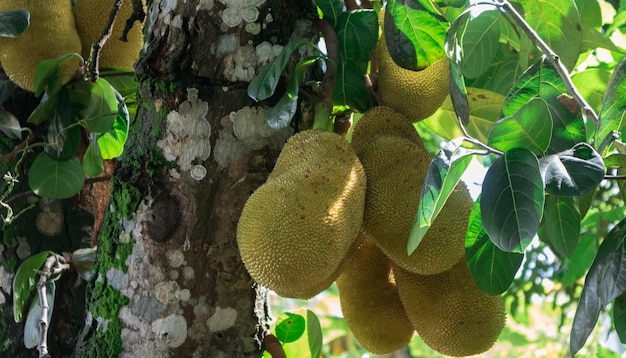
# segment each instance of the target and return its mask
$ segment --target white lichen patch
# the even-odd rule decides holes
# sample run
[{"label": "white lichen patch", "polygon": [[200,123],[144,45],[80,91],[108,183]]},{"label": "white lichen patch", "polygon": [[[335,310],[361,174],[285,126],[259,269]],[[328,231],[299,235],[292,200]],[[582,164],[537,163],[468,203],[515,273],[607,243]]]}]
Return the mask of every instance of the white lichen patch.
[{"label": "white lichen patch", "polygon": [[182,289],[178,291],[177,290],[176,295],[177,297],[180,301],[185,302],[189,301],[189,300],[191,297],[191,293],[189,289]]},{"label": "white lichen patch", "polygon": [[168,261],[170,266],[176,268],[177,268],[184,264],[185,260],[184,254],[179,250],[171,250],[167,255]]},{"label": "white lichen patch", "polygon": [[282,52],[284,47],[280,45],[273,45],[266,41],[265,41],[256,46],[255,50],[257,58],[257,63],[259,67],[262,67],[271,61]]},{"label": "white lichen patch", "polygon": [[[0,266],[0,288],[6,295],[10,296],[12,291],[12,283],[14,275],[13,273],[7,272],[4,266]],[[5,295],[0,294],[0,297],[4,297]]]},{"label": "white lichen patch", "polygon": [[212,332],[218,332],[226,330],[234,326],[238,314],[237,310],[231,307],[222,308],[220,307],[216,307],[215,312],[208,318],[207,323],[208,328]]},{"label": "white lichen patch", "polygon": [[179,301],[179,298],[177,296],[177,292],[180,288],[176,281],[165,281],[159,283],[155,285],[154,289],[154,293],[157,300],[164,304],[169,304],[174,303]]},{"label": "white lichen patch", "polygon": [[119,291],[121,291],[128,287],[128,275],[119,269],[115,269],[111,268],[106,272],[107,284]]},{"label": "white lichen patch", "polygon": [[196,10],[206,10],[208,11],[213,9],[214,5],[214,0],[200,0],[196,8]]},{"label": "white lichen patch", "polygon": [[226,79],[232,82],[236,82],[240,81],[249,82],[253,79],[256,73],[257,62],[254,47],[250,45],[246,45],[244,46],[240,46],[232,53],[227,53],[223,60],[224,68],[223,74]]},{"label": "white lichen patch", "polygon": [[292,129],[288,127],[280,130],[276,130],[272,128],[267,124],[266,119],[267,111],[259,107],[250,107],[246,106],[238,111],[229,113],[229,118],[233,124],[233,131],[235,136],[240,140],[249,148],[254,150],[258,150],[268,146],[273,149],[278,149],[292,133]]},{"label": "white lichen patch", "polygon": [[190,176],[191,176],[193,180],[200,181],[206,177],[207,172],[207,168],[201,165],[194,165],[190,172]]},{"label": "white lichen patch", "polygon": [[21,237],[21,236],[17,238],[17,243],[18,245],[16,251],[18,258],[23,259],[27,258],[27,257],[31,256],[31,250],[30,246],[27,241],[26,237]]},{"label": "white lichen patch", "polygon": [[168,347],[173,348],[181,346],[185,341],[187,337],[187,323],[183,316],[173,314],[161,319],[155,320],[152,324],[152,331],[155,335],[155,339],[160,340],[166,343]]},{"label": "white lichen patch", "polygon": [[226,8],[222,13],[222,21],[229,27],[234,27],[238,26],[243,22],[253,22],[257,20],[259,16],[259,12],[258,7],[266,2],[266,0],[218,0],[226,6]]},{"label": "white lichen patch", "polygon": [[261,31],[261,26],[260,24],[255,22],[251,22],[246,24],[245,27],[246,32],[247,32],[253,35],[258,35]]},{"label": "white lichen patch", "polygon": [[190,281],[194,279],[194,277],[195,277],[193,268],[189,266],[185,266],[182,271],[183,273],[183,278],[188,281]]},{"label": "white lichen patch", "polygon": [[179,106],[178,111],[172,111],[167,116],[167,124],[165,136],[156,143],[163,151],[164,157],[168,160],[175,160],[182,171],[186,171],[191,169],[193,161],[198,160],[204,161],[209,157],[211,150],[209,139],[211,132],[211,127],[206,118],[208,111],[208,103],[199,99],[197,89],[188,89],[188,99]]},{"label": "white lichen patch", "polygon": [[37,228],[39,232],[47,236],[53,236],[57,235],[62,231],[64,224],[64,216],[62,212],[40,212],[37,217],[36,222]]}]

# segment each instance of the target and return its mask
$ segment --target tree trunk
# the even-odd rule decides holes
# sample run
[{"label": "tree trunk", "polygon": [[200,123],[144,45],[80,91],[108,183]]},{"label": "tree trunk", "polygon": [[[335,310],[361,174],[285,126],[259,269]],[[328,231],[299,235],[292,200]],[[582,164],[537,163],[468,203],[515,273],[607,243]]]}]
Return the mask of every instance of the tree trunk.
[{"label": "tree trunk", "polygon": [[239,258],[236,241],[236,229],[239,215],[248,197],[266,178],[282,145],[291,131],[281,130],[268,137],[253,136],[241,140],[262,118],[264,112],[249,99],[246,90],[248,83],[267,60],[261,53],[271,45],[285,45],[290,37],[311,36],[316,11],[310,2],[297,0],[217,1],[188,0],[184,1],[149,0],[145,28],[146,42],[142,56],[136,67],[139,83],[137,117],[132,125],[125,153],[114,174],[110,203],[98,241],[99,249],[96,279],[88,286],[88,309],[85,328],[77,346],[77,356],[90,357],[259,357],[268,311],[262,289],[255,287]]}]

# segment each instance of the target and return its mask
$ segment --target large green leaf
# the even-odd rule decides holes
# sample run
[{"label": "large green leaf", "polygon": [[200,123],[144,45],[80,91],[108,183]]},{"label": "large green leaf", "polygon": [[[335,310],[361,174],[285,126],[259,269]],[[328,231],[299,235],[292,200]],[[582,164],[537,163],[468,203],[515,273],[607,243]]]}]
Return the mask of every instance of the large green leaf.
[{"label": "large green leaf", "polygon": [[478,16],[472,12],[467,12],[454,21],[459,23],[456,27],[455,35],[459,37],[459,41],[463,49],[463,54],[461,60],[461,64],[463,75],[467,78],[472,79],[480,76],[487,71],[498,51],[500,34],[500,26],[499,22],[502,12],[495,10],[482,11]]},{"label": "large green leaf", "polygon": [[598,269],[592,263],[592,267],[586,277],[582,292],[578,303],[570,335],[570,352],[573,356],[583,347],[588,337],[593,330],[597,322],[602,306],[597,290],[598,282]]},{"label": "large green leaf", "polygon": [[281,341],[285,343],[293,342],[297,340],[304,334],[306,327],[306,319],[301,315],[288,312],[284,312],[277,318],[276,329],[276,337]]},{"label": "large green leaf", "polygon": [[598,28],[602,26],[602,13],[600,5],[597,0],[575,0],[575,2],[579,12],[581,23],[585,25]]},{"label": "large green leaf", "polygon": [[323,19],[329,22],[334,28],[337,24],[337,20],[341,14],[343,9],[344,3],[342,0],[314,0],[315,5],[320,9],[323,15]]},{"label": "large green leaf", "polygon": [[338,19],[336,30],[339,53],[343,60],[349,59],[357,63],[362,63],[366,64],[371,58],[378,40],[378,18],[376,12],[372,10],[357,10],[348,12],[342,13]]},{"label": "large green leaf", "polygon": [[608,86],[611,77],[612,71],[606,69],[594,68],[589,68],[582,71],[578,72],[572,76],[572,81],[581,94],[587,101],[590,106],[596,111],[600,111],[603,98]]},{"label": "large green leaf", "polygon": [[444,56],[444,42],[449,23],[437,10],[429,0],[389,0],[387,4],[383,31],[389,52],[393,60],[401,67],[412,70],[421,70],[436,62]]},{"label": "large green leaf", "polygon": [[7,37],[14,38],[20,34],[29,26],[30,22],[30,14],[27,10],[23,9],[18,9],[14,10],[11,10],[0,12],[0,37]]},{"label": "large green leaf", "polygon": [[522,262],[524,255],[519,253],[507,252],[503,251],[494,245],[485,231],[482,226],[480,207],[480,197],[473,207],[469,218],[469,222],[465,240],[465,250],[468,267],[477,286],[484,292],[491,295],[499,295],[508,289],[512,282]]},{"label": "large green leaf", "polygon": [[80,145],[81,137],[81,128],[75,123],[75,117],[72,113],[69,94],[66,88],[62,88],[56,95],[56,108],[48,122],[48,126],[46,134],[45,148],[44,149],[46,153],[56,160],[64,160],[68,159],[76,153]]},{"label": "large green leaf", "polygon": [[64,62],[69,61],[75,56],[81,57],[75,53],[70,53],[56,58],[48,59],[42,61],[37,65],[35,70],[34,91],[37,97],[41,96],[45,91],[51,94],[55,93],[62,87],[61,78],[61,64]]},{"label": "large green leaf", "polygon": [[523,252],[536,234],[541,221],[544,200],[543,189],[543,182],[536,156],[531,152],[522,148],[515,148],[506,152],[494,162],[487,172],[482,187],[480,210],[483,226],[491,240],[501,249],[508,252]]},{"label": "large green leaf", "polygon": [[[603,100],[601,110],[599,114],[600,120],[599,128],[595,138],[596,143],[600,143],[615,130],[619,130],[623,120],[626,109],[626,58],[624,58],[615,69],[608,85],[608,89]],[[606,153],[605,149],[602,154]]]},{"label": "large green leaf", "polygon": [[101,158],[104,159],[112,159],[120,156],[123,152],[125,143],[126,143],[128,133],[130,120],[128,109],[122,97],[121,93],[115,91],[116,97],[118,101],[118,112],[114,123],[110,131],[103,133],[99,133],[97,136],[97,143]]},{"label": "large green leaf", "polygon": [[566,271],[562,278],[562,282],[565,287],[573,285],[587,273],[597,253],[597,234],[587,233],[581,235],[575,251],[570,260],[565,260]]},{"label": "large green leaf", "polygon": [[[525,18],[528,23],[547,44],[559,57],[565,66],[570,70],[574,68],[581,50],[582,39],[580,18],[574,0],[518,0],[523,5],[525,12]],[[530,58],[536,55],[535,45],[528,37],[524,36],[521,41],[520,53],[523,55],[519,58],[522,62],[522,67],[526,67]]]},{"label": "large green leaf", "polygon": [[577,203],[574,197],[570,196],[548,195],[544,205],[544,214],[540,230],[540,238],[550,244],[550,247],[562,258],[572,258],[578,245],[580,234],[580,214]]},{"label": "large green leaf", "polygon": [[598,153],[588,143],[579,143],[570,149],[553,155],[549,155],[541,158],[540,163],[541,171],[544,179],[546,192],[559,195],[569,195],[580,196],[597,187],[603,179],[606,170],[604,162]]},{"label": "large green leaf", "polygon": [[118,113],[118,103],[114,88],[103,78],[101,77],[95,81],[90,83],[90,91],[91,95],[89,104],[83,114],[83,122],[85,126],[90,132],[99,133],[105,133],[111,130]]},{"label": "large green leaf", "polygon": [[94,145],[94,143],[90,143],[87,148],[83,156],[82,164],[85,174],[91,177],[95,177],[104,171],[103,160],[99,153],[97,149],[97,145]]},{"label": "large green leaf", "polygon": [[33,255],[24,260],[19,267],[13,279],[13,283],[12,287],[13,291],[13,304],[14,320],[17,322],[21,322],[23,315],[23,309],[26,301],[35,287],[38,275],[38,271],[49,256],[54,255],[54,253],[50,251],[45,251]]},{"label": "large green leaf", "polygon": [[366,111],[370,108],[369,93],[363,81],[363,71],[358,65],[349,60],[347,61],[342,61],[337,69],[336,78],[336,85],[333,94],[333,104],[336,106],[348,106],[362,113]]},{"label": "large green leaf", "polygon": [[32,112],[27,120],[28,123],[37,125],[42,123],[50,119],[55,115],[57,100],[57,93],[49,95],[48,93],[44,93],[44,94],[41,98],[40,102],[33,112]]},{"label": "large green leaf", "polygon": [[29,172],[29,185],[35,194],[43,197],[61,199],[70,197],[78,193],[83,186],[85,178],[81,164],[76,157],[63,161],[57,161],[51,158],[46,153],[40,153],[31,166]]},{"label": "large green leaf", "polygon": [[615,300],[613,310],[613,321],[615,329],[622,343],[626,345],[626,294],[623,294]]},{"label": "large green leaf", "polygon": [[503,118],[494,125],[489,133],[488,145],[499,150],[504,152],[514,148],[524,148],[538,155],[542,154],[548,149],[552,133],[553,123],[549,108],[546,102],[540,98],[535,97],[525,104],[520,107],[513,115]]},{"label": "large green leaf", "polygon": [[429,165],[428,171],[423,185],[417,212],[413,224],[410,234],[407,246],[407,252],[410,256],[418,246],[428,230],[443,207],[449,196],[456,186],[469,164],[473,156],[467,153],[459,155],[455,154],[463,142],[463,138],[458,138],[445,144]]}]

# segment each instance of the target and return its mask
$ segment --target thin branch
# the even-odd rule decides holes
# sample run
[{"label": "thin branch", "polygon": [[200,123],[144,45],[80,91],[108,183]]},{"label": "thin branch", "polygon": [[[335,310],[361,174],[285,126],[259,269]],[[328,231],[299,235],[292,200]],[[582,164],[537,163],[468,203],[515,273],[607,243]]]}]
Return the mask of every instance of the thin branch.
[{"label": "thin branch", "polygon": [[461,118],[457,116],[459,126],[464,136],[464,140],[481,148],[485,150],[487,152],[484,154],[492,154],[503,155],[503,152],[500,151],[496,149],[492,148],[471,136],[467,131],[465,127],[462,122]]},{"label": "thin branch", "polygon": [[496,0],[496,3],[505,14],[509,14],[522,29],[524,32],[546,56],[548,60],[554,65],[556,71],[564,82],[569,94],[574,98],[583,111],[584,115],[593,121],[597,125],[599,121],[598,116],[590,105],[586,101],[574,85],[569,75],[569,72],[560,59],[560,58],[549,46],[530,26],[525,20],[517,11],[508,0]]},{"label": "thin branch", "polygon": [[11,160],[18,154],[23,150],[28,147],[29,142],[33,139],[33,134],[29,130],[29,134],[25,140],[20,143],[10,152],[6,154],[1,154],[0,157],[0,163]]},{"label": "thin branch", "polygon": [[102,48],[110,36],[112,32],[113,25],[121,7],[123,0],[116,0],[114,3],[105,27],[98,42],[92,46],[91,59],[91,63],[89,68],[90,78],[91,81],[94,82],[98,79],[99,75],[99,55]]}]

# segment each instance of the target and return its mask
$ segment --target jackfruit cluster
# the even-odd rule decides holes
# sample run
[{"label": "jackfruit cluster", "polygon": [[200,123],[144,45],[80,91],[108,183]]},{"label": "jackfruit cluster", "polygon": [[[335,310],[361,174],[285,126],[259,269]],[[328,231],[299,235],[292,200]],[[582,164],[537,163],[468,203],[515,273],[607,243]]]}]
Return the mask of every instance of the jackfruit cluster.
[{"label": "jackfruit cluster", "polygon": [[[19,9],[27,9],[30,14],[30,25],[24,32],[14,38],[0,37],[0,62],[5,72],[14,83],[27,90],[34,91],[34,83],[35,69],[41,61],[72,53],[81,54],[87,59],[92,43],[99,39],[115,0],[79,0],[74,7],[71,0],[49,0],[45,1],[23,0],[1,0],[0,11]],[[131,68],[138,57],[143,43],[143,37],[140,26],[134,26],[128,36],[128,42],[119,41],[124,25],[124,20],[130,16],[132,6],[130,1],[124,1],[113,30],[112,35],[103,48],[100,59],[100,67],[118,67]],[[75,77],[82,61],[77,55],[61,64],[61,83],[65,84]]]}]

